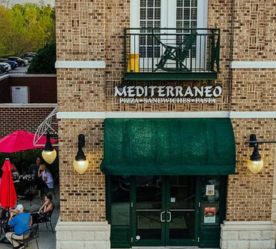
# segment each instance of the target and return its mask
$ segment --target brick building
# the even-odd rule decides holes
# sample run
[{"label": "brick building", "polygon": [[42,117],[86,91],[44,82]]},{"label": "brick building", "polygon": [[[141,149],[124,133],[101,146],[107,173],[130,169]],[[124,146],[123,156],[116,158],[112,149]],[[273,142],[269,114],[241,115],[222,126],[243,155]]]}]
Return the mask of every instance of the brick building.
[{"label": "brick building", "polygon": [[[264,161],[264,169],[255,175],[248,170],[247,163],[252,153],[252,149],[247,142],[250,134],[256,134],[258,141],[276,140],[276,101],[275,20],[276,6],[274,1],[240,0],[225,1],[191,0],[100,0],[66,1],[56,0],[57,35],[57,76],[59,117],[61,214],[57,227],[57,248],[130,248],[136,246],[195,246],[209,248],[275,248],[274,222],[276,218],[275,196],[276,192],[274,172],[275,162],[275,145],[269,143],[255,144]],[[89,162],[89,169],[82,176],[73,170],[79,133],[86,136],[85,154]]]},{"label": "brick building", "polygon": [[16,130],[27,130],[35,133],[38,127],[52,111],[56,108],[57,102],[56,79],[56,75],[7,75],[0,77],[0,118],[1,116],[0,138]]}]

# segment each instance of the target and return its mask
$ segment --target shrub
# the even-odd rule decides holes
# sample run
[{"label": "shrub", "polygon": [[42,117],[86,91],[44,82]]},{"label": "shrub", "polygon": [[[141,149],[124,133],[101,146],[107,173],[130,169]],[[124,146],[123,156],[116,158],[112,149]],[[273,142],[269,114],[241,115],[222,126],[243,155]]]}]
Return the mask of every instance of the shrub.
[{"label": "shrub", "polygon": [[37,54],[34,58],[30,65],[28,69],[28,74],[55,74],[56,72],[55,66],[56,58],[56,44],[54,43],[50,43],[52,44],[47,44],[44,48],[40,49]]}]

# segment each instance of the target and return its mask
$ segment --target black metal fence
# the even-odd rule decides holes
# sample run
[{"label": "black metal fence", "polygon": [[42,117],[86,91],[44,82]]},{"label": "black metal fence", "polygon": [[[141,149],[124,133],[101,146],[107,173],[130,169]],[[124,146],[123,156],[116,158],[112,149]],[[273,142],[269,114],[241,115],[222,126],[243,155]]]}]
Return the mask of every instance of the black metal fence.
[{"label": "black metal fence", "polygon": [[219,70],[220,33],[220,29],[192,29],[146,28],[129,28],[125,30],[124,48],[125,72],[130,73],[182,73],[199,73],[218,72]]}]

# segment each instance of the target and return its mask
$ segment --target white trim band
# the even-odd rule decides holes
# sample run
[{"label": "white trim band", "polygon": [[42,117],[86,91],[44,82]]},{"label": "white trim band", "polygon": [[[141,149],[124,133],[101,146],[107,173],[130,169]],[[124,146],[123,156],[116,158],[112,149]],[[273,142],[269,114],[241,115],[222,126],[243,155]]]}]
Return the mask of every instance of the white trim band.
[{"label": "white trim band", "polygon": [[230,112],[230,113],[229,117],[235,119],[235,118],[248,119],[272,119],[276,118],[276,111],[270,111],[272,112],[266,111],[263,112],[259,111],[260,112],[256,111],[257,112],[251,111],[253,112]]},{"label": "white trim band", "polygon": [[276,61],[232,61],[230,66],[231,66],[232,69],[276,69]]},{"label": "white trim band", "polygon": [[65,68],[69,68],[90,69],[102,69],[106,67],[106,65],[105,61],[56,61],[55,66],[58,69]]},{"label": "white trim band", "polygon": [[95,119],[118,118],[218,118],[249,119],[272,119],[276,118],[276,112],[235,112],[219,111],[217,112],[57,112],[57,119]]}]

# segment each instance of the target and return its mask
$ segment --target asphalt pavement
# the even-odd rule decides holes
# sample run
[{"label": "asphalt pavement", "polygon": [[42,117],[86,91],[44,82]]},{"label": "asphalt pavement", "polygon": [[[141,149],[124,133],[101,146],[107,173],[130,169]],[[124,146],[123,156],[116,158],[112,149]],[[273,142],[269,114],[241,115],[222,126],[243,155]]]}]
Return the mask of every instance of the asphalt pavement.
[{"label": "asphalt pavement", "polygon": [[9,74],[12,74],[10,75],[15,74],[26,74],[28,69],[28,66],[24,66],[26,67],[18,67],[15,69],[10,71]]}]

